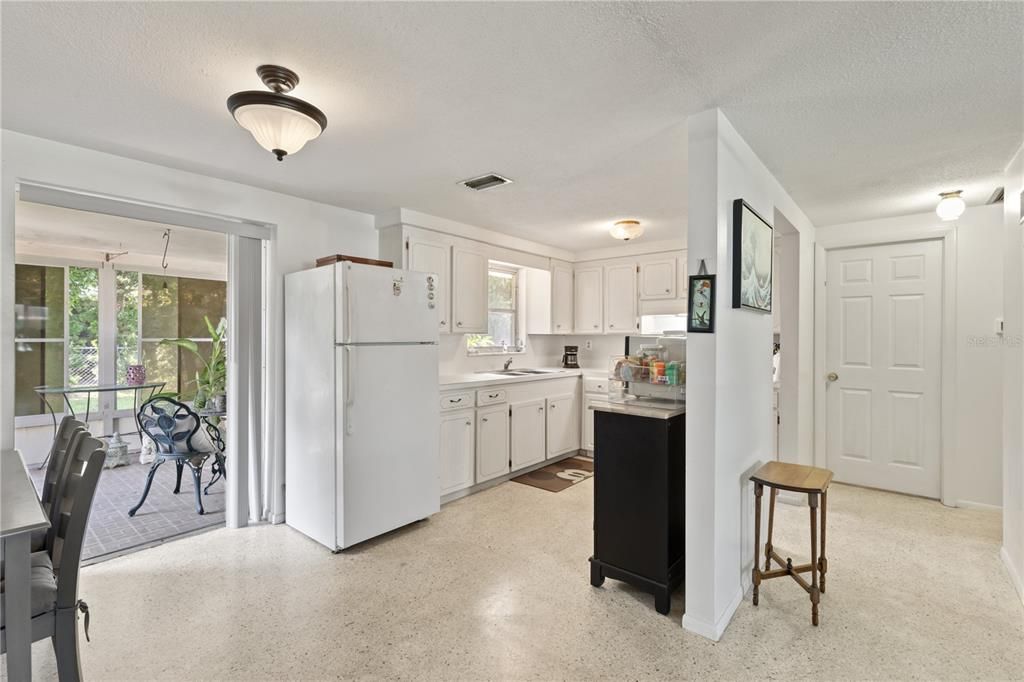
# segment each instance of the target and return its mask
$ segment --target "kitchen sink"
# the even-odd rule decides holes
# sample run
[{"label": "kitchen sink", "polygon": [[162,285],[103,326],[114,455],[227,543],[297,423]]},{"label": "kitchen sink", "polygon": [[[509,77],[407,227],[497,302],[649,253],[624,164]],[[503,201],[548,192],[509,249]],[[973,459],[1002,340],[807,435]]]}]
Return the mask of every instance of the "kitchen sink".
[{"label": "kitchen sink", "polygon": [[486,370],[476,372],[479,374],[491,374],[505,376],[524,376],[544,374],[557,373],[557,370],[523,369],[509,369],[507,370]]}]

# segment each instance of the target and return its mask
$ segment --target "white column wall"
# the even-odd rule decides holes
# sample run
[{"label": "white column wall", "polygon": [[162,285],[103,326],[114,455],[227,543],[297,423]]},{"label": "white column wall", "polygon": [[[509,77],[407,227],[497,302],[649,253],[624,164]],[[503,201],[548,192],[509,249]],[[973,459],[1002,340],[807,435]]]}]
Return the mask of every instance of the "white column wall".
[{"label": "white column wall", "polygon": [[798,449],[787,458],[803,462],[812,462],[811,395],[813,316],[813,225],[717,108],[689,118],[688,211],[688,270],[697,273],[701,258],[717,277],[716,334],[693,334],[688,339],[686,468],[686,612],[683,627],[716,641],[723,633],[750,584],[753,555],[753,493],[747,477],[763,462],[772,458],[772,316],[732,307],[732,201],[741,197],[770,222],[777,208],[800,233],[799,347],[800,400],[797,413]]},{"label": "white column wall", "polygon": [[1021,214],[1021,193],[1024,189],[1024,147],[1022,145],[1009,165],[1005,174],[1003,277],[1005,340],[1003,347],[1003,527],[1003,539],[1002,558],[1020,597],[1024,602],[1024,226],[1019,222]]}]

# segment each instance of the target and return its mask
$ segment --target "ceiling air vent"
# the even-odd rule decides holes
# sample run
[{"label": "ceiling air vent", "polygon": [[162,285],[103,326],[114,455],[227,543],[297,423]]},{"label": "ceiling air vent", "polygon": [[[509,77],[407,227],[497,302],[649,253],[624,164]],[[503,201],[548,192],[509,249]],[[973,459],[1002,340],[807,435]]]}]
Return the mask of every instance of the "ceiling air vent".
[{"label": "ceiling air vent", "polygon": [[503,185],[513,183],[511,179],[492,173],[462,181],[458,183],[474,191],[482,191],[492,189]]}]

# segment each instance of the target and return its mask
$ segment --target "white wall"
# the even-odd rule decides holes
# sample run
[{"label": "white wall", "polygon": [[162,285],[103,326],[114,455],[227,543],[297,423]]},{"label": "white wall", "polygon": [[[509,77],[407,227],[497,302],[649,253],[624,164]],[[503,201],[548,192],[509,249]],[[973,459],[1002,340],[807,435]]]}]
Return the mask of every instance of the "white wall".
[{"label": "white wall", "polygon": [[[373,216],[261,189],[3,130],[0,134],[0,209],[0,339],[13,339],[14,255],[14,223],[15,185],[21,179],[277,225],[270,256],[273,289],[267,312],[272,332],[267,348],[269,358],[268,411],[272,419],[269,437],[275,452],[283,453],[283,274],[311,267],[318,256],[339,252],[375,258],[378,248]],[[0,447],[13,447],[13,343],[0,343]],[[283,509],[283,457],[279,457],[276,484],[277,498],[274,510]],[[288,164],[270,161],[275,171],[288,173]]]},{"label": "white wall", "polygon": [[796,415],[798,435],[796,452],[786,453],[786,459],[805,462],[812,461],[811,402],[803,397],[810,394],[813,290],[810,277],[802,277],[813,271],[814,227],[719,110],[709,110],[688,119],[688,270],[696,273],[703,257],[710,273],[717,273],[716,334],[690,335],[688,342],[686,465],[686,613],[683,619],[684,628],[716,640],[721,636],[750,583],[753,554],[753,493],[748,478],[760,463],[773,458],[771,421],[772,399],[772,316],[731,308],[732,200],[742,198],[771,221],[777,209],[800,234],[799,348],[800,406]]},{"label": "white wall", "polygon": [[819,227],[817,233],[818,242],[827,247],[830,241],[863,238],[870,241],[897,234],[901,239],[934,236],[934,230],[951,226],[955,230],[956,270],[955,380],[953,475],[947,479],[954,487],[945,497],[959,506],[999,507],[1002,499],[1002,390],[1003,378],[1001,340],[995,333],[995,320],[1003,315],[1003,208],[1000,204],[968,208],[956,224],[944,223],[932,212],[922,214]]},{"label": "white wall", "polygon": [[1003,233],[1003,285],[1005,332],[1006,340],[1003,345],[1003,372],[1004,376],[1003,409],[1003,542],[1002,556],[1019,595],[1024,602],[1024,226],[1019,223],[1022,207],[1019,199],[1024,188],[1024,145],[1018,151],[1006,170]]}]

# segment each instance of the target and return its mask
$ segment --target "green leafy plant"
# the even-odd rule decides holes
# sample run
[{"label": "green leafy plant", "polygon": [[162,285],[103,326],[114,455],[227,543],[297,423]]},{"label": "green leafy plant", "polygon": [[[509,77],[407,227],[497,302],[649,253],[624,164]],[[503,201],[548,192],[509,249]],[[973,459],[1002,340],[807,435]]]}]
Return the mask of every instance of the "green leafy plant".
[{"label": "green leafy plant", "polygon": [[173,346],[189,351],[197,357],[201,364],[194,381],[197,391],[194,401],[195,409],[202,409],[210,397],[225,393],[226,387],[226,319],[222,318],[216,326],[212,324],[208,316],[203,316],[210,335],[212,346],[209,358],[204,357],[200,351],[197,343],[188,338],[165,339],[161,341],[161,345]]}]

